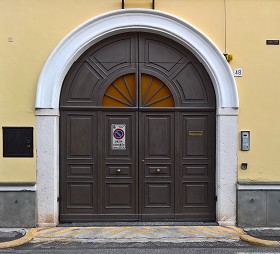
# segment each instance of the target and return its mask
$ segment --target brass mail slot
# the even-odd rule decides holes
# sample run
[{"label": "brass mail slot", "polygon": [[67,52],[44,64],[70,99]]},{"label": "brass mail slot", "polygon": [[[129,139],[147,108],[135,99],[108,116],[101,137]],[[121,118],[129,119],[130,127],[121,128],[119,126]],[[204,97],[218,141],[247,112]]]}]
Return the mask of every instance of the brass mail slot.
[{"label": "brass mail slot", "polygon": [[188,134],[189,132],[189,136],[202,136],[203,135],[203,131],[189,131]]}]

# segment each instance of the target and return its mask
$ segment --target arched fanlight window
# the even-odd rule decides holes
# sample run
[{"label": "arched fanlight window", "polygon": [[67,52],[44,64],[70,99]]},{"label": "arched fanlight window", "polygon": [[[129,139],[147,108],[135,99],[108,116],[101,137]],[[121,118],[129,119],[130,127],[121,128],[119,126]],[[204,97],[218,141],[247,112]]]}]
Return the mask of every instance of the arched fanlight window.
[{"label": "arched fanlight window", "polygon": [[106,90],[103,97],[102,106],[113,107],[135,107],[138,105],[141,107],[175,107],[174,99],[170,90],[162,81],[155,77],[147,74],[142,74],[140,81],[140,87],[141,88],[137,89],[137,84],[136,79],[134,74],[127,74],[116,79]]}]

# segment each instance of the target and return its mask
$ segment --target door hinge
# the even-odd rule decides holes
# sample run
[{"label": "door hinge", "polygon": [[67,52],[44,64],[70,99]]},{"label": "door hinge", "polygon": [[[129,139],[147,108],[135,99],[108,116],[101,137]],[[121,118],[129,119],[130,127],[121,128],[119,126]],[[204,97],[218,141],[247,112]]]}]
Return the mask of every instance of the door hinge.
[{"label": "door hinge", "polygon": [[57,198],[57,202],[60,202],[61,200],[61,196],[58,196]]}]

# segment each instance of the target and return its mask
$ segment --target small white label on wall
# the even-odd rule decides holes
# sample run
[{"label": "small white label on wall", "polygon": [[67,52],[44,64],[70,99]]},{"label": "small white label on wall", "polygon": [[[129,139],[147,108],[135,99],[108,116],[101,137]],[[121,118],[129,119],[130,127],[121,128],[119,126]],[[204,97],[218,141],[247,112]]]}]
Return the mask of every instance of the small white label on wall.
[{"label": "small white label on wall", "polygon": [[235,68],[234,71],[234,76],[237,77],[242,77],[243,73],[243,72],[242,68]]},{"label": "small white label on wall", "polygon": [[125,150],[126,148],[125,135],[125,131],[126,125],[124,124],[113,124],[111,125],[112,139],[112,150]]}]

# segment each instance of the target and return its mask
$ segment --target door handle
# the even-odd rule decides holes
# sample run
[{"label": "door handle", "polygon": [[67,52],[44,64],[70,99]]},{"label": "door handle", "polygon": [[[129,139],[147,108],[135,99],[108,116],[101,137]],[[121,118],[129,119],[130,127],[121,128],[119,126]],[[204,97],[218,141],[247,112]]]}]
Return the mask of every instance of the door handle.
[{"label": "door handle", "polygon": [[162,171],[159,169],[160,168],[156,169],[156,173],[158,174]]},{"label": "door handle", "polygon": [[121,173],[121,169],[117,169],[116,171],[118,174]]}]

